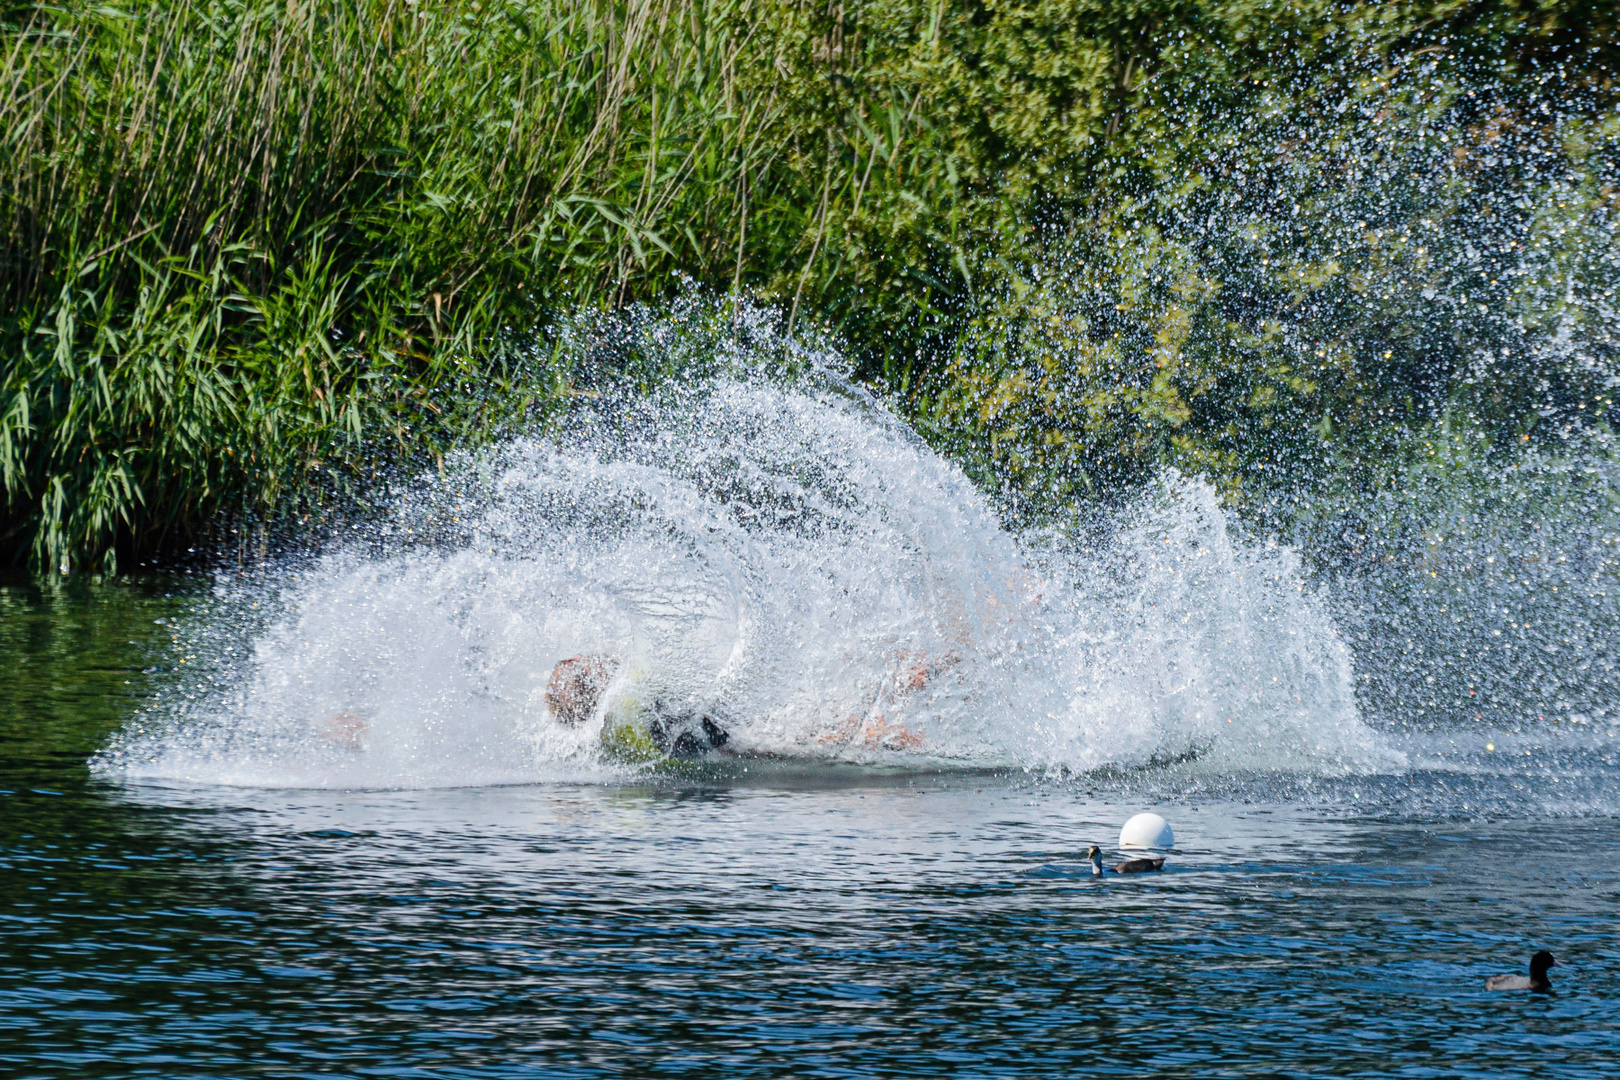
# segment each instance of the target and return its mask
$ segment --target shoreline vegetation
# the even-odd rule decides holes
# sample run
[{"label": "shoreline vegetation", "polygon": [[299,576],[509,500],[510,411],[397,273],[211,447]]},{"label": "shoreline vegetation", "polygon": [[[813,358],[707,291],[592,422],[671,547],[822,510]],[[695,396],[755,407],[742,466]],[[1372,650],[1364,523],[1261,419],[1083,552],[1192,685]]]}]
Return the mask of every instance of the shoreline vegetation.
[{"label": "shoreline vegetation", "polygon": [[[1024,521],[1120,496],[1167,466],[1210,479],[1230,504],[1270,528],[1335,521],[1360,499],[1459,460],[1501,463],[1509,453],[1609,455],[1620,252],[1620,58],[1613,5],[1581,2],[1223,3],[655,0],[310,3],[297,0],[0,3],[0,477],[0,559],[52,570],[115,570],[182,551],[260,546],[278,528],[359,500],[377,476],[540,417],[626,368],[624,359],[553,331],[561,320],[668,303],[685,291],[767,304],[787,330],[833,335],[860,379]],[[726,334],[723,302],[694,333]]]}]

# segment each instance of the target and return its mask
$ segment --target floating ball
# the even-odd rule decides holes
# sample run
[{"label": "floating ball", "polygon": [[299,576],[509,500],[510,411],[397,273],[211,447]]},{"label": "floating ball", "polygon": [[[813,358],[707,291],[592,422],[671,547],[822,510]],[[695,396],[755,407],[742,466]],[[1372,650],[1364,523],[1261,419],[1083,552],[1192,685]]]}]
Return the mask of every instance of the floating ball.
[{"label": "floating ball", "polygon": [[1119,848],[1142,848],[1166,850],[1174,847],[1174,836],[1171,827],[1163,817],[1153,813],[1140,813],[1130,818],[1121,830]]}]

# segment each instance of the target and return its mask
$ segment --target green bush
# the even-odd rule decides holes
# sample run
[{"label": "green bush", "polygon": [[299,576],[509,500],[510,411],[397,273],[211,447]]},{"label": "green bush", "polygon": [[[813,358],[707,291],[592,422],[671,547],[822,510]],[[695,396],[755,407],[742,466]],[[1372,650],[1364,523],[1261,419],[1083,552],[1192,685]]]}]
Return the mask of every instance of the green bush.
[{"label": "green bush", "polygon": [[[1229,503],[1274,528],[1294,525],[1301,504],[1364,489],[1426,431],[1445,424],[1479,431],[1500,455],[1609,426],[1617,328],[1620,120],[1614,108],[1613,24],[1588,26],[1606,45],[1566,52],[1568,64],[1527,53],[1528,25],[1506,9],[1459,27],[1359,8],[1336,27],[1353,42],[1328,47],[1320,12],[1263,28],[1235,26],[1176,55],[1182,32],[1155,31],[1164,63],[1185,63],[1177,79],[1139,101],[1135,128],[1106,144],[1084,176],[1105,178],[1100,191],[1044,190],[1027,240],[998,248],[996,283],[952,348],[947,384],[930,404],[931,427],[1022,513],[1046,515],[1129,488],[1167,465],[1214,480]],[[1246,56],[1246,28],[1271,35]]]}]

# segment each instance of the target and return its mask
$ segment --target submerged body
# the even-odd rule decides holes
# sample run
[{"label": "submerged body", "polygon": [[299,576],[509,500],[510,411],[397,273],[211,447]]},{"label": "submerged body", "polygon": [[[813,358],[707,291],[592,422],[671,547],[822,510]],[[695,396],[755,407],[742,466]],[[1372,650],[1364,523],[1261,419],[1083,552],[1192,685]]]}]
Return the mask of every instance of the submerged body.
[{"label": "submerged body", "polygon": [[1552,966],[1561,966],[1550,952],[1543,950],[1537,952],[1530,961],[1529,976],[1507,974],[1492,976],[1486,980],[1486,989],[1490,991],[1547,991],[1552,988],[1548,972]]},{"label": "submerged body", "polygon": [[[663,758],[692,759],[714,755],[737,756],[723,711],[662,693],[646,671],[606,654],[582,654],[556,662],[547,681],[544,700],[552,720],[570,728],[601,717],[600,745],[612,758],[641,764]],[[927,746],[927,741],[907,724],[884,712],[898,708],[908,695],[927,689],[934,679],[960,661],[954,654],[932,659],[918,650],[899,653],[894,684],[867,715],[852,715],[820,738],[823,743],[855,743],[875,749],[914,750]]]},{"label": "submerged body", "polygon": [[[643,696],[629,691],[608,702],[601,737],[604,748],[618,758],[631,761],[653,760],[661,757],[691,759],[714,753],[728,753],[729,732],[723,722],[709,710],[674,707],[658,696],[643,700]],[[547,683],[546,703],[557,723],[571,726],[591,720],[614,685],[614,676],[622,666],[619,658],[601,655],[579,655],[558,662]],[[635,683],[639,672],[628,672],[627,679]]]}]

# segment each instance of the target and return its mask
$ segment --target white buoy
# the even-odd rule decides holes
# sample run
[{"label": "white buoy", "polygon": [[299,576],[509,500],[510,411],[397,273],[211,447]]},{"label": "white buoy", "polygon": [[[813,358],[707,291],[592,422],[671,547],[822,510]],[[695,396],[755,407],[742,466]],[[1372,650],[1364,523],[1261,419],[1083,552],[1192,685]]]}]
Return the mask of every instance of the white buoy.
[{"label": "white buoy", "polygon": [[1130,818],[1122,828],[1119,843],[1120,848],[1140,848],[1166,850],[1174,848],[1174,834],[1168,822],[1156,813],[1140,813]]}]

